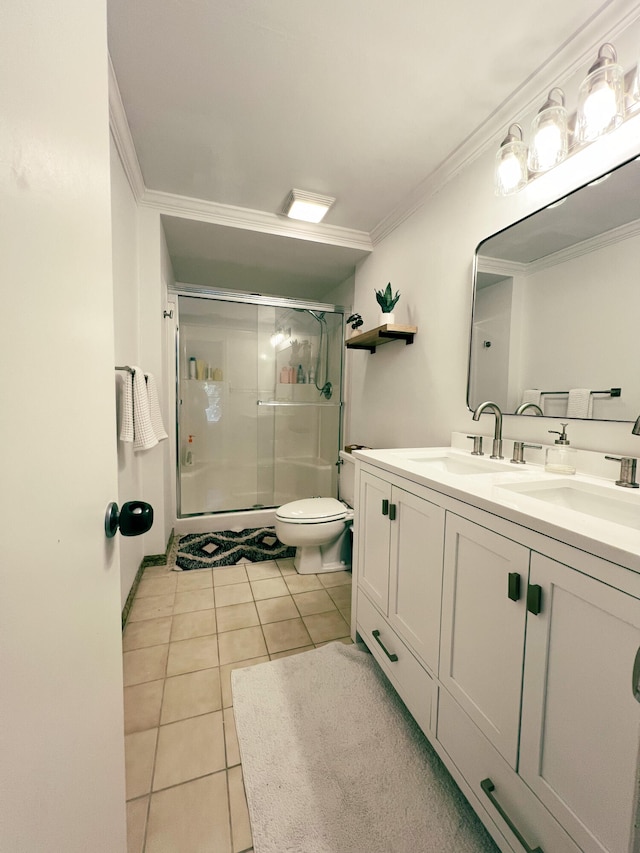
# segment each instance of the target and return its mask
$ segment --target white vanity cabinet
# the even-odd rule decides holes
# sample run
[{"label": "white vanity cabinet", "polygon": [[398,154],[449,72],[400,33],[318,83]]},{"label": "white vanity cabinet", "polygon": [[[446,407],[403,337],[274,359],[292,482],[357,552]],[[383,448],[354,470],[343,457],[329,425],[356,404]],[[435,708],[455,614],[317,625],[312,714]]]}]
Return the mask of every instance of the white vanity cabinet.
[{"label": "white vanity cabinet", "polygon": [[525,782],[585,851],[625,853],[639,848],[633,844],[638,798],[638,760],[640,741],[640,706],[634,695],[638,682],[638,658],[640,646],[640,604],[636,598],[539,554],[532,553],[530,583],[541,590],[541,607],[539,615],[528,613],[523,693],[522,726],[519,773]]},{"label": "white vanity cabinet", "polygon": [[438,668],[442,575],[442,557],[445,510],[430,501],[364,471],[360,478],[359,538],[358,542],[359,586],[385,618],[388,624],[422,662],[435,674]]},{"label": "white vanity cabinet", "polygon": [[416,485],[417,495],[368,472],[362,472],[359,479],[356,548],[358,587],[354,594],[357,629],[416,719],[425,731],[431,729],[437,698],[434,676],[438,668],[444,524],[444,510],[424,497],[429,491]]},{"label": "white vanity cabinet", "polygon": [[[640,666],[640,581],[634,572],[494,514],[371,465],[360,464],[355,570],[355,625],[502,850],[506,853],[632,853],[640,851],[635,825],[638,816],[640,736]],[[404,668],[400,676],[392,670],[397,664]],[[398,664],[389,661],[389,652],[399,658]],[[436,594],[442,578],[442,596]]]},{"label": "white vanity cabinet", "polygon": [[511,765],[516,769],[519,735],[521,683],[524,654],[526,611],[525,599],[529,565],[529,551],[521,545],[452,513],[447,513],[444,559],[444,583],[442,613],[442,636],[440,680],[485,735]]}]

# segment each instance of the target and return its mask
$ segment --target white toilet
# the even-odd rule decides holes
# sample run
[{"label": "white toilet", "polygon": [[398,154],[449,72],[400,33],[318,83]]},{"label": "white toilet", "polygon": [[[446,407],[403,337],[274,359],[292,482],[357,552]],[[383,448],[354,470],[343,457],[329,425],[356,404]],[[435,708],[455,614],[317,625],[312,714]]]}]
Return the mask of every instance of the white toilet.
[{"label": "white toilet", "polygon": [[340,451],[339,499],[323,497],[316,497],[294,501],[283,505],[277,510],[275,526],[277,537],[282,543],[296,547],[294,565],[298,573],[303,574],[343,571],[351,568],[351,541],[350,530],[353,520],[355,461],[350,454]]}]

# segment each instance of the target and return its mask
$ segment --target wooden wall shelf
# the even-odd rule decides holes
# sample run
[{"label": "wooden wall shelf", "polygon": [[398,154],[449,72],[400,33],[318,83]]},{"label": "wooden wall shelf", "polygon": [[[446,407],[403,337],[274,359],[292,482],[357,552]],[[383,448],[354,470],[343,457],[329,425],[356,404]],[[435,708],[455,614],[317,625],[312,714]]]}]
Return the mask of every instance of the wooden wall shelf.
[{"label": "wooden wall shelf", "polygon": [[406,345],[413,344],[414,335],[418,332],[417,327],[413,326],[390,324],[386,324],[353,336],[345,341],[346,348],[367,350],[371,353],[375,353],[377,347],[395,340],[404,340]]}]

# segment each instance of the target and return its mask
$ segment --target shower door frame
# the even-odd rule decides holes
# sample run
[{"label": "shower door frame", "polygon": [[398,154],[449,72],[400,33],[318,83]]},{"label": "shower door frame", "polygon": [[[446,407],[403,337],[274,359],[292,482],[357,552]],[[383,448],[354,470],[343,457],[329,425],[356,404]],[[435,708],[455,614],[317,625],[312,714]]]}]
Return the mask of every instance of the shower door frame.
[{"label": "shower door frame", "polygon": [[[168,295],[174,297],[183,296],[187,297],[248,304],[267,307],[278,307],[339,314],[343,314],[342,331],[342,340],[340,348],[340,371],[339,400],[336,406],[339,410],[338,419],[338,445],[336,449],[336,465],[338,460],[338,453],[342,445],[344,402],[343,398],[345,362],[344,353],[345,330],[344,325],[345,306],[306,300],[256,294],[246,292],[205,288],[181,283],[168,287]],[[252,508],[230,509],[183,514],[181,506],[180,455],[181,442],[180,421],[180,322],[179,299],[175,298],[175,325],[174,370],[175,386],[175,504],[177,521],[202,517],[216,518],[226,515],[238,515],[275,509],[277,505],[256,509]],[[307,403],[302,405],[330,405]]]}]

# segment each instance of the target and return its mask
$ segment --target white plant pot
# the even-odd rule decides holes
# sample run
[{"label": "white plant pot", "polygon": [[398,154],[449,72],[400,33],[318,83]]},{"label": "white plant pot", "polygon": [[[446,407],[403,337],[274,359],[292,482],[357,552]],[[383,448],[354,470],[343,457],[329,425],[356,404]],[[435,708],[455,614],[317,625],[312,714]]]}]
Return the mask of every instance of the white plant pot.
[{"label": "white plant pot", "polygon": [[389,325],[394,324],[395,321],[394,316],[393,312],[384,313],[386,312],[380,312],[379,325]]}]

